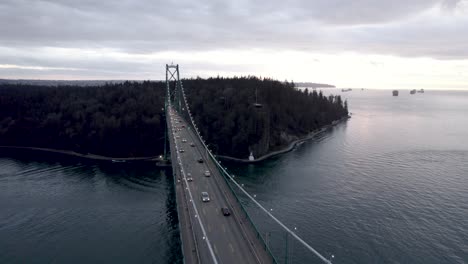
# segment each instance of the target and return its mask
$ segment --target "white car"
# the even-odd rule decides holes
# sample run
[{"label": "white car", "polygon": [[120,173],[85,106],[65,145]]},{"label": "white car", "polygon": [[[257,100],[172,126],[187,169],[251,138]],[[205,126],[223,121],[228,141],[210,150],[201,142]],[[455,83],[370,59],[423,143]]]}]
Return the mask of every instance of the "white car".
[{"label": "white car", "polygon": [[184,149],[180,149],[179,152],[182,153],[186,151]]},{"label": "white car", "polygon": [[187,173],[186,177],[188,182],[189,180],[190,182],[194,180],[193,179],[191,173]]},{"label": "white car", "polygon": [[204,173],[205,178],[206,177],[210,177],[211,174],[210,171],[206,170]]},{"label": "white car", "polygon": [[201,193],[202,201],[205,202],[209,202],[210,200],[209,196],[207,192],[203,192]]},{"label": "white car", "polygon": [[185,143],[188,141],[186,139],[182,139],[182,142]]}]

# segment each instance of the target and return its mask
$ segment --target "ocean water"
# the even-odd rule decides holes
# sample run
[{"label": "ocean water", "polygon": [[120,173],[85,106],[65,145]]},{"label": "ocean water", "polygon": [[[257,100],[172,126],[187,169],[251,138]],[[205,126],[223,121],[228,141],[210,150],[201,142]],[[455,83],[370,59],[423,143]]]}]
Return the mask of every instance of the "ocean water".
[{"label": "ocean water", "polygon": [[[400,91],[400,96],[394,98],[388,90],[356,90],[344,93],[336,89],[326,89],[324,93],[340,94],[348,100],[352,118],[346,122],[329,129],[287,154],[253,165],[243,165],[223,162],[241,184],[275,215],[310,245],[334,263],[468,263],[468,92],[452,91],[427,91],[423,94],[410,95],[408,91]],[[181,258],[171,172],[158,169],[151,165],[140,165],[85,162],[41,153],[3,153],[0,157],[0,263],[104,263],[181,263]],[[317,258],[270,220],[244,197],[240,196],[262,236],[267,240],[279,263],[322,263]]]},{"label": "ocean water", "polygon": [[34,152],[26,154],[4,155],[0,158],[0,263],[181,263],[177,216],[174,197],[171,172],[157,170],[154,166],[134,165],[84,163],[78,160],[64,160],[58,156]]},{"label": "ocean water", "polygon": [[[291,228],[296,228],[296,233],[334,263],[468,263],[468,92],[443,91],[427,91],[423,94],[410,95],[408,91],[400,91],[400,96],[392,97],[391,91],[373,90],[360,90],[344,93],[336,89],[324,90],[325,94],[340,94],[348,100],[352,116],[350,120],[318,135],[312,140],[301,145],[293,152],[259,164],[240,167],[235,164],[227,164],[230,169],[251,193]],[[297,242],[290,238],[286,241],[285,234],[244,198],[245,203],[262,233],[271,241],[271,246],[282,263],[321,263]]]}]

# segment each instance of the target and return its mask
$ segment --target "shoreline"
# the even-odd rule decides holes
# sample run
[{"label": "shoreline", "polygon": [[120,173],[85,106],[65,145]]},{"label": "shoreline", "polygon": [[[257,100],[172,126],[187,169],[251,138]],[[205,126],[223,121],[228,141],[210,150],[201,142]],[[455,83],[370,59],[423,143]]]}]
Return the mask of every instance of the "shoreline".
[{"label": "shoreline", "polygon": [[87,159],[98,161],[124,162],[131,161],[150,161],[157,162],[158,166],[164,166],[164,164],[169,164],[171,163],[166,163],[157,156],[141,157],[133,157],[121,158],[104,156],[90,153],[86,154],[82,154],[74,151],[48,148],[31,147],[21,146],[9,146],[1,145],[0,149],[6,149],[27,150],[40,151],[58,154],[65,155]]},{"label": "shoreline", "polygon": [[[90,153],[84,154],[69,150],[62,150],[58,149],[34,147],[20,146],[9,146],[1,145],[0,149],[6,149],[29,150],[46,152],[70,156],[97,161],[108,161],[118,163],[123,163],[129,161],[145,161],[156,162],[156,166],[162,167],[171,166],[170,161],[165,161],[160,159],[159,156],[137,157],[133,157],[121,158],[104,156]],[[214,155],[219,159],[243,163],[256,163],[292,151],[300,144],[311,139],[318,134],[351,118],[351,114],[340,119],[334,121],[330,124],[311,132],[304,137],[293,141],[283,148],[275,151],[270,152],[253,160],[237,158],[228,156],[218,155]]]},{"label": "shoreline", "polygon": [[317,130],[310,132],[309,134],[302,138],[297,139],[288,144],[285,148],[279,150],[273,151],[253,160],[237,158],[233,157],[220,155],[216,155],[216,157],[225,160],[243,163],[255,163],[260,162],[273,157],[293,151],[298,145],[313,138],[313,137],[329,128],[333,127],[351,118],[351,114],[340,119],[334,121],[330,124],[323,127]]}]

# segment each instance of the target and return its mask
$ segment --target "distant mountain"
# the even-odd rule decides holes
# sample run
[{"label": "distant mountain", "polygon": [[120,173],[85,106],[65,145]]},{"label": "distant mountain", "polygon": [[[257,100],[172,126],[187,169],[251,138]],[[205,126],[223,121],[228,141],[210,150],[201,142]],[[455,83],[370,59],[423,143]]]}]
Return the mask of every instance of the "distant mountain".
[{"label": "distant mountain", "polygon": [[296,87],[319,88],[337,88],[334,85],[324,84],[319,83],[303,82],[296,82],[295,85]]},{"label": "distant mountain", "polygon": [[[83,86],[81,87],[88,86],[101,86],[106,84],[120,84],[126,81],[124,80],[45,80],[23,79],[0,79],[0,84],[20,84],[25,85],[48,86]],[[135,81],[140,83],[143,81]]]}]

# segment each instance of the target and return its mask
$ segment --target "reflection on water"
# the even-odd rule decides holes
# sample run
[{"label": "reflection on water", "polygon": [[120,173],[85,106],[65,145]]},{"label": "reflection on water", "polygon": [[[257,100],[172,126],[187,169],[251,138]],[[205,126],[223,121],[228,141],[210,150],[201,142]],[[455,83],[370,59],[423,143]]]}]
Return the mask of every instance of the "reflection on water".
[{"label": "reflection on water", "polygon": [[146,263],[181,263],[177,215],[170,171],[158,170],[154,166],[143,163],[132,165],[88,162],[55,156],[51,157],[43,153],[9,153],[0,158],[0,206],[2,210],[0,220],[0,263],[27,263],[31,262],[44,263],[56,262],[63,263],[77,262]]},{"label": "reflection on water", "polygon": [[[227,164],[229,168],[253,195],[291,228],[296,227],[299,235],[327,257],[335,254],[334,263],[468,263],[468,169],[468,92],[429,92],[412,96],[403,93],[397,98],[392,97],[389,91],[368,91],[346,92],[353,117],[347,122],[318,135],[314,139],[303,144],[296,150],[286,155],[254,165]],[[289,238],[271,221],[256,210],[254,205],[245,200],[249,211],[282,263],[287,260],[293,263],[313,263],[318,261],[300,245]]]}]

